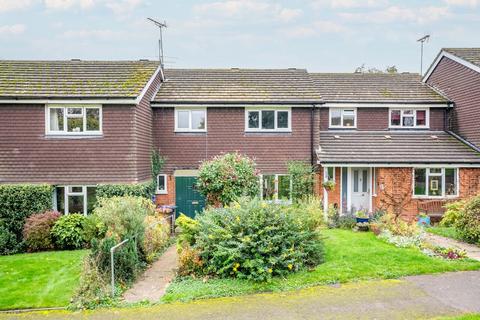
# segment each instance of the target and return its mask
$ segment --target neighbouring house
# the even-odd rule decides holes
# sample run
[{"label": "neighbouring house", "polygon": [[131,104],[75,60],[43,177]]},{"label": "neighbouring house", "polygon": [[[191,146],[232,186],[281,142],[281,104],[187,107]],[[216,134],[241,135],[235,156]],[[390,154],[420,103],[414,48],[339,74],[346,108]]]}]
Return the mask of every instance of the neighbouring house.
[{"label": "neighbouring house", "polygon": [[342,213],[360,210],[373,211],[382,209],[393,210],[408,218],[413,218],[422,210],[434,210],[433,214],[441,213],[443,204],[448,201],[477,194],[480,190],[480,153],[459,137],[448,131],[448,115],[456,106],[452,101],[422,82],[418,74],[370,74],[354,73],[346,74],[324,73],[311,73],[317,88],[326,104],[320,105],[320,142],[317,154],[320,171],[320,185],[329,179],[335,182],[335,189],[324,188],[320,192],[326,209],[328,205],[336,206]]},{"label": "neighbouring house", "polygon": [[318,144],[319,112],[315,105],[323,102],[306,70],[300,69],[279,69],[275,70],[231,68],[233,69],[178,69],[166,70],[166,78],[152,103],[153,113],[154,143],[166,160],[164,171],[159,177],[159,185],[165,186],[157,197],[157,204],[176,204],[179,211],[191,214],[204,206],[204,200],[195,187],[196,176],[201,162],[221,153],[238,151],[249,156],[255,160],[261,175],[262,197],[269,200],[284,200],[290,197],[290,178],[287,174],[287,162],[291,160],[305,161],[314,164],[315,160],[314,150]]},{"label": "neighbouring house", "polygon": [[86,213],[91,211],[95,198],[95,188],[98,184],[115,183],[136,183],[151,180],[150,156],[152,149],[152,126],[150,101],[158,90],[161,79],[161,73],[157,62],[145,61],[0,61],[0,183],[47,183],[55,186],[54,207],[67,214],[74,212]]},{"label": "neighbouring house", "polygon": [[449,48],[441,50],[423,78],[424,82],[441,92],[456,104],[451,111],[449,118],[448,128],[480,149],[480,127],[478,123],[480,116],[480,48]]}]

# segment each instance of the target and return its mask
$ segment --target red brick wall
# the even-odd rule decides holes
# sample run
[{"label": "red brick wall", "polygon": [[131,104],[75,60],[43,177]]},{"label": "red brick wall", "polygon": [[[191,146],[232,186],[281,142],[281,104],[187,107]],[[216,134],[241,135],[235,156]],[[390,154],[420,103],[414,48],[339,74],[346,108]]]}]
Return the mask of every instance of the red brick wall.
[{"label": "red brick wall", "polygon": [[[161,155],[166,157],[165,173],[170,173],[176,169],[193,169],[198,168],[200,162],[221,153],[237,151],[246,154],[255,159],[258,167],[263,173],[287,173],[286,163],[290,160],[298,160],[310,162],[311,155],[310,134],[311,108],[292,108],[292,133],[245,133],[245,112],[243,107],[212,107],[207,109],[207,133],[174,133],[174,108],[157,108],[153,109],[154,117],[154,144],[160,151]],[[318,115],[315,119],[315,146],[318,146]]]},{"label": "red brick wall", "polygon": [[480,146],[480,127],[478,119],[480,118],[480,73],[479,73],[456,62],[444,57],[439,63],[427,81],[428,84],[438,89],[448,96],[455,104],[451,116],[451,129],[458,134],[478,146]]},{"label": "red brick wall", "polygon": [[[340,193],[341,185],[341,169],[342,168],[339,167],[335,168],[335,186],[334,190],[327,191],[328,195],[328,204],[331,205],[331,204],[336,205],[336,207],[340,209],[341,205],[341,197]],[[324,191],[324,189],[322,185],[323,183],[323,173],[324,169],[325,168],[321,167],[319,173],[317,176],[319,188],[316,191],[318,196],[323,199]]]},{"label": "red brick wall", "polygon": [[[357,130],[389,130],[388,118],[389,120],[388,108],[361,108],[357,108]],[[444,116],[445,108],[430,108],[430,130],[444,130]],[[320,130],[325,131],[329,130],[329,112],[328,108],[321,108],[320,115]]]},{"label": "red brick wall", "polygon": [[175,177],[172,175],[168,175],[167,178],[167,194],[157,194],[156,197],[156,204],[159,205],[175,205]]}]

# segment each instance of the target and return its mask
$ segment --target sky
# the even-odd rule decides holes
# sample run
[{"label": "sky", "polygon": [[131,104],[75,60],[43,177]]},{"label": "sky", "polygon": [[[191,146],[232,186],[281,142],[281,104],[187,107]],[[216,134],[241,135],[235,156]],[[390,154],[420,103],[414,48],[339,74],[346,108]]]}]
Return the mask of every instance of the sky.
[{"label": "sky", "polygon": [[145,18],[150,17],[166,22],[168,27],[164,32],[165,65],[172,68],[286,68],[290,67],[305,68],[312,72],[353,72],[360,64],[381,69],[394,65],[402,72],[420,72],[420,45],[416,40],[426,34],[431,34],[430,41],[425,44],[424,72],[442,47],[480,47],[480,0],[395,1],[391,0],[308,0],[286,1],[260,0],[208,0],[204,1],[174,0],[0,0],[0,59],[62,60],[76,58],[84,60],[117,60],[158,59],[158,29]]}]

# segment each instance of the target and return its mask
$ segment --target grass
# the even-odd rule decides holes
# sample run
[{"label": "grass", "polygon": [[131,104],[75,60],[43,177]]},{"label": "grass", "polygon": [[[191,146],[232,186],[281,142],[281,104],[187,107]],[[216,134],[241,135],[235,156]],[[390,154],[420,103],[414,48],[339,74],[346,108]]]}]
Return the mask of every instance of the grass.
[{"label": "grass", "polygon": [[75,289],[78,284],[81,270],[82,260],[88,251],[84,250],[79,250],[75,251],[59,251],[13,255],[0,257],[0,310],[11,309],[35,308],[48,307],[60,307],[68,305]]},{"label": "grass", "polygon": [[453,227],[447,227],[433,226],[435,227],[431,227],[425,228],[425,231],[437,235],[462,241],[462,240],[456,229]]},{"label": "grass", "polygon": [[480,262],[468,260],[458,261],[449,261],[427,256],[415,248],[398,248],[376,238],[373,233],[354,232],[347,230],[332,229],[324,231],[325,237],[326,262],[320,265],[314,271],[304,271],[293,274],[285,279],[276,278],[268,283],[258,283],[246,280],[232,279],[211,279],[205,282],[201,279],[184,278],[175,281],[168,287],[166,295],[162,298],[162,302],[185,301],[214,297],[242,295],[260,292],[289,290],[318,285],[349,282],[361,280],[398,278],[402,276],[465,270],[480,270]]}]

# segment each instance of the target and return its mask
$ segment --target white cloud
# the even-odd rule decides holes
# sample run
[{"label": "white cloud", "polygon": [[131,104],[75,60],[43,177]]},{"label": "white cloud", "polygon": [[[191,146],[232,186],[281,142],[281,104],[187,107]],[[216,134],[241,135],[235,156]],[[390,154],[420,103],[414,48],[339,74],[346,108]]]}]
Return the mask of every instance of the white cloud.
[{"label": "white cloud", "polygon": [[44,1],[45,7],[48,9],[59,10],[64,10],[69,9],[75,7],[79,7],[82,9],[87,9],[92,8],[95,4],[95,0],[46,0]]},{"label": "white cloud", "polygon": [[450,15],[448,7],[436,7],[432,6],[419,8],[409,8],[394,6],[392,6],[387,8],[379,10],[359,13],[339,13],[339,16],[345,19],[358,22],[379,23],[389,23],[401,21],[406,22],[410,22],[422,24],[423,23],[427,23],[439,20]]},{"label": "white cloud", "polygon": [[111,9],[115,15],[125,15],[129,13],[142,4],[143,0],[108,0],[105,4],[107,8]]},{"label": "white cloud", "polygon": [[0,13],[11,11],[13,11],[27,8],[31,6],[34,2],[33,0],[0,0]]},{"label": "white cloud", "polygon": [[8,25],[0,26],[0,36],[5,36],[18,35],[24,33],[26,29],[26,26],[22,24],[16,24],[12,25]]},{"label": "white cloud", "polygon": [[119,33],[108,29],[81,29],[79,30],[69,30],[65,31],[60,35],[64,38],[71,39],[92,39],[92,38],[96,39],[107,40],[119,37]]},{"label": "white cloud", "polygon": [[341,9],[364,8],[370,8],[383,6],[388,4],[387,0],[313,0],[312,3],[313,7],[318,8],[325,7],[329,7],[335,9]]},{"label": "white cloud", "polygon": [[480,0],[444,0],[445,3],[449,5],[456,6],[462,6],[475,7],[479,5],[480,4]]},{"label": "white cloud", "polygon": [[78,7],[84,10],[89,9],[93,7],[98,5],[102,5],[107,8],[111,10],[115,15],[125,15],[129,13],[141,4],[144,0],[44,0],[45,7],[48,9],[57,10],[65,10],[74,8]]},{"label": "white cloud", "polygon": [[294,37],[310,37],[317,36],[323,34],[328,34],[347,33],[350,31],[348,28],[338,23],[331,21],[317,21],[307,26],[299,26],[288,29],[286,31],[287,36]]},{"label": "white cloud", "polygon": [[264,0],[229,0],[225,1],[219,1],[195,5],[193,9],[195,13],[202,15],[207,15],[230,19],[267,18],[282,21],[290,21],[300,17],[303,13],[302,9],[294,8],[287,8],[279,4],[276,4],[270,1]]}]

